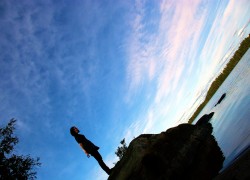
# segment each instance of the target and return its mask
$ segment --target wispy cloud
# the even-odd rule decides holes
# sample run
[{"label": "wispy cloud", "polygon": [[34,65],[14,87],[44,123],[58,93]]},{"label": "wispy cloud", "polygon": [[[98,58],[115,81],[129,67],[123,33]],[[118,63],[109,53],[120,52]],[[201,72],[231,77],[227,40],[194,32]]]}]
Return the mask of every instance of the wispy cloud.
[{"label": "wispy cloud", "polygon": [[[160,57],[164,60],[163,63],[163,67],[165,67],[159,77],[158,82],[158,92],[156,98],[156,102],[157,102],[167,96],[172,91],[176,90],[177,86],[184,74],[183,74],[185,69],[189,68],[189,65],[193,63],[197,59],[195,59],[197,52],[197,46],[199,42],[199,38],[202,32],[202,28],[204,25],[204,18],[207,13],[199,14],[200,9],[199,5],[199,1],[186,2],[179,1],[174,3],[172,2],[167,2],[163,3],[161,7],[161,11],[162,17],[160,25],[161,32],[158,38],[158,42],[163,41],[163,44],[170,44],[164,49],[169,49],[166,54],[162,48],[162,53]],[[171,21],[171,24],[165,23]],[[162,34],[167,34],[165,36]]]},{"label": "wispy cloud", "polygon": [[[70,20],[69,10],[65,10],[73,4],[54,4],[49,2],[37,3],[21,3],[14,6],[8,1],[6,1],[5,14],[5,18],[1,18],[1,22],[2,26],[1,30],[2,40],[1,52],[3,52],[1,60],[1,90],[7,89],[12,89],[12,92],[7,91],[1,96],[7,97],[12,105],[12,110],[23,113],[19,117],[24,115],[24,106],[18,105],[16,99],[23,98],[22,104],[32,111],[32,114],[45,114],[51,110],[54,101],[53,97],[55,93],[65,95],[68,89],[73,89],[73,93],[81,92],[88,99],[92,86],[97,83],[96,71],[98,71],[98,63],[94,61],[96,53],[94,47],[87,48],[80,45],[87,43],[85,37],[95,39],[93,31],[98,31],[99,26],[97,20],[93,29],[88,34],[84,34],[84,37],[79,36],[79,30],[70,24],[76,19],[83,18],[78,13],[71,14],[74,20]],[[80,54],[85,50],[85,54],[84,58],[89,58],[94,60],[86,62]],[[70,27],[73,31],[69,35],[68,31],[62,31]],[[86,31],[88,27],[82,25],[79,29],[85,28]],[[86,24],[93,19],[86,18]],[[91,8],[101,8],[97,5],[94,7],[92,3]],[[69,99],[70,103],[74,103],[75,99]],[[40,102],[33,106],[34,101]],[[14,91],[15,96],[11,98],[10,92],[13,96]],[[6,104],[6,107],[10,107],[11,105]]]},{"label": "wispy cloud", "polygon": [[[199,7],[199,1],[188,2],[174,2],[170,1],[164,2],[160,5],[160,20],[156,26],[158,31],[153,34],[148,34],[146,28],[146,22],[142,20],[146,17],[146,3],[142,1],[135,6],[140,10],[135,16],[132,28],[132,35],[129,39],[129,61],[127,75],[130,89],[129,93],[133,94],[137,88],[140,88],[143,83],[146,84],[157,75],[158,83],[158,91],[156,101],[158,101],[168,94],[170,89],[174,90],[184,70],[185,61],[189,61],[188,64],[195,61],[194,56],[197,45],[204,23],[205,14],[198,15]],[[192,59],[186,59],[188,55],[192,57]]]},{"label": "wispy cloud", "polygon": [[[156,11],[159,11],[159,21],[154,23],[156,27],[155,33],[147,33],[147,23],[144,19],[147,13],[147,3],[143,1],[139,1],[136,5],[136,8],[140,9],[135,16],[132,26],[132,36],[129,38],[128,55],[129,64],[128,62],[127,78],[129,83],[128,90],[128,97],[134,97],[136,94],[141,92],[140,88],[144,85],[152,86],[156,86],[155,99],[151,103],[151,105],[144,105],[148,107],[144,111],[151,112],[149,117],[143,117],[145,120],[137,120],[142,123],[133,124],[136,128],[136,124],[146,124],[144,129],[130,128],[132,129],[146,132],[153,128],[155,123],[160,121],[158,114],[164,115],[164,118],[167,118],[166,109],[171,103],[168,96],[176,94],[179,99],[183,98],[183,93],[178,93],[180,84],[185,82],[184,75],[185,70],[189,69],[188,73],[192,73],[189,66],[190,64],[192,68],[197,54],[197,48],[204,25],[204,20],[207,16],[206,12],[202,12],[200,8],[200,1],[184,2],[186,1],[165,1],[161,3]],[[156,80],[157,84],[150,84],[152,79]]]},{"label": "wispy cloud", "polygon": [[[102,8],[99,3],[83,4],[74,6],[74,3],[61,3],[55,4],[49,1],[38,2],[28,1],[17,2],[7,1],[2,1],[4,5],[1,9],[0,18],[0,34],[1,40],[0,49],[1,53],[0,62],[0,91],[1,109],[0,120],[7,121],[13,117],[17,119],[18,132],[20,135],[20,151],[39,156],[43,160],[44,168],[50,163],[56,165],[51,168],[59,168],[51,157],[57,158],[57,153],[54,146],[69,138],[68,128],[73,122],[69,121],[78,121],[85,116],[90,116],[93,110],[92,107],[91,96],[93,92],[93,86],[97,85],[98,78],[96,74],[100,69],[97,55],[98,33],[105,22],[98,12],[103,13]],[[86,15],[83,13],[93,13],[90,8],[94,8],[95,15]],[[90,118],[85,118],[85,124],[92,123]],[[39,138],[39,142],[34,148],[34,140]],[[44,154],[44,151],[50,152],[50,157]],[[66,174],[70,174],[65,170]]]},{"label": "wispy cloud", "polygon": [[144,8],[142,3],[140,2],[142,1],[136,1],[135,9],[136,14],[134,15],[134,19],[131,26],[132,26],[132,31],[131,36],[128,41],[129,42],[128,49],[128,53],[129,53],[128,57],[129,59],[127,71],[127,80],[130,84],[129,83],[129,88],[133,91],[135,87],[139,85],[141,83],[143,74],[144,74],[143,67],[143,59],[144,59],[141,53],[143,49],[141,42],[140,44],[140,39],[143,38],[143,27],[142,20],[144,12]]}]

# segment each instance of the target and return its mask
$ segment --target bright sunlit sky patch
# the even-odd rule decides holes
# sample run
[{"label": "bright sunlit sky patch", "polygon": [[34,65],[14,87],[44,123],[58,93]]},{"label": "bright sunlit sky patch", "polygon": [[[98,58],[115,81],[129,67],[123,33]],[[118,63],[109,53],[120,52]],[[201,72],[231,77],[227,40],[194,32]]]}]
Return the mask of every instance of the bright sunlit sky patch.
[{"label": "bright sunlit sky patch", "polygon": [[164,1],[156,0],[151,1],[141,0],[119,0],[115,1],[107,0],[43,0],[39,1],[23,0],[0,0],[0,105],[0,126],[4,125],[12,118],[18,119],[16,132],[20,140],[16,152],[36,156],[41,158],[42,167],[38,169],[38,179],[107,179],[107,175],[103,172],[93,158],[88,159],[69,133],[69,129],[72,125],[76,125],[84,135],[97,145],[101,147],[100,151],[105,161],[111,168],[117,160],[114,153],[121,139],[125,137],[127,142],[142,133],[158,133],[176,125],[187,122],[192,113],[199,104],[204,96],[210,82],[218,75],[240,43],[250,32],[250,5],[249,0],[168,0]]}]

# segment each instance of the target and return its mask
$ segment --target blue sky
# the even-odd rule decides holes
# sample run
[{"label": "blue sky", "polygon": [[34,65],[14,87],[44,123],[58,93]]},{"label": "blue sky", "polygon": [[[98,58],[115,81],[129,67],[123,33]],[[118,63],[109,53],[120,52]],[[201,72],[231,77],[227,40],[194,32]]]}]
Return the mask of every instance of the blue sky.
[{"label": "blue sky", "polygon": [[222,1],[214,0],[209,1],[201,0],[155,0],[151,1],[141,0],[129,1],[93,0],[45,0],[41,1],[21,0],[0,0],[0,105],[0,126],[4,125],[12,118],[18,119],[16,132],[20,140],[15,152],[41,157],[42,166],[37,170],[38,179],[107,179],[107,175],[102,171],[93,158],[88,159],[68,132],[71,125],[76,125],[86,137],[97,145],[101,147],[100,152],[110,168],[117,159],[114,153],[121,139],[125,137],[128,143],[135,137],[142,133],[158,133],[181,123],[185,123],[202,100],[210,82],[216,77],[244,38],[250,33],[250,4],[248,0],[226,0]]}]

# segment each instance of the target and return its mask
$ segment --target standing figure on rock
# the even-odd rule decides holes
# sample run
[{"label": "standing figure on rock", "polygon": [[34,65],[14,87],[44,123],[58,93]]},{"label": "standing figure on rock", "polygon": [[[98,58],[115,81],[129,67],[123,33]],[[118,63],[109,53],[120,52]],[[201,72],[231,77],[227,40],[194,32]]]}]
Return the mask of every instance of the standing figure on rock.
[{"label": "standing figure on rock", "polygon": [[103,162],[102,157],[99,153],[98,150],[100,148],[95,145],[84,136],[84,135],[78,133],[80,132],[77,127],[74,126],[70,128],[70,131],[71,135],[72,135],[83,150],[89,159],[90,155],[94,157],[97,161],[103,170],[109,175],[111,172],[110,168]]}]

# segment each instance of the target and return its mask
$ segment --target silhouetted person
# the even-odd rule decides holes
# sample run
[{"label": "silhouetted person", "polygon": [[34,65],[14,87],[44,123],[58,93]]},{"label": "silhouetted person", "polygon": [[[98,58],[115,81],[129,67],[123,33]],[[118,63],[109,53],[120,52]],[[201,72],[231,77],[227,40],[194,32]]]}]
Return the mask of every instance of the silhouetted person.
[{"label": "silhouetted person", "polygon": [[101,156],[98,151],[99,147],[95,145],[84,136],[84,135],[78,133],[80,132],[77,127],[74,127],[74,126],[70,128],[70,132],[72,136],[74,136],[76,141],[78,142],[80,146],[83,150],[89,159],[90,155],[94,157],[98,162],[102,169],[108,174],[110,174],[111,170],[110,169],[103,161]]}]

